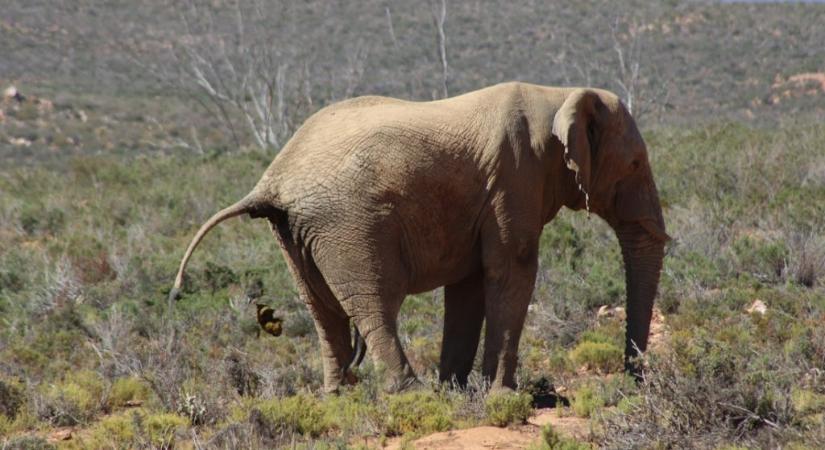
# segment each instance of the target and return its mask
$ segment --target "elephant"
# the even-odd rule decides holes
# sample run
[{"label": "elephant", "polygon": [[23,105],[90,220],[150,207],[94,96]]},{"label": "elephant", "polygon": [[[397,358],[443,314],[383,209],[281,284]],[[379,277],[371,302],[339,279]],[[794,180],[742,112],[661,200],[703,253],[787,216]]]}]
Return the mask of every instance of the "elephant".
[{"label": "elephant", "polygon": [[537,275],[539,238],[543,228],[563,207],[595,214],[611,226],[621,246],[627,290],[625,368],[633,372],[635,357],[646,349],[652,310],[663,261],[665,244],[669,240],[644,141],[630,113],[614,93],[596,88],[558,88],[511,81],[442,100],[417,102],[377,96],[358,97],[327,106],[308,118],[274,159],[250,193],[236,203],[216,213],[201,226],[185,252],[171,292],[173,296],[182,286],[184,270],[195,248],[209,230],[222,221],[243,214],[268,220],[299,292],[314,320],[323,358],[325,391],[334,392],[355,379],[349,368],[354,348],[349,336],[351,319],[360,331],[373,361],[386,369],[385,390],[395,392],[419,383],[403,350],[397,331],[397,318],[404,296],[444,286],[444,325],[438,378],[466,384],[479,344],[482,326],[486,321],[481,372],[493,389],[515,390],[518,345]]}]

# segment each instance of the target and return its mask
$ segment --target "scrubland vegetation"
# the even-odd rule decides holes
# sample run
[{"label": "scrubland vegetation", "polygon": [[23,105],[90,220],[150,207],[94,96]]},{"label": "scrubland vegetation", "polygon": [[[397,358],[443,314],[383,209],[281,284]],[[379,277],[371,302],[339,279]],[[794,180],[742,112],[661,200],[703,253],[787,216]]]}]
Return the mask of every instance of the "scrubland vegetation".
[{"label": "scrubland vegetation", "polygon": [[[112,47],[90,47],[88,40],[116,30],[89,25],[116,12],[82,2],[60,19],[44,13],[37,2],[12,2],[0,39],[20,65],[0,66],[0,81],[16,82],[28,101],[3,100],[0,135],[0,448],[288,448],[378,447],[398,436],[404,446],[423,434],[482,424],[505,426],[525,422],[533,401],[554,388],[570,402],[557,413],[591,418],[588,437],[577,440],[546,426],[533,447],[542,449],[613,448],[824,448],[825,442],[825,132],[822,115],[825,85],[788,83],[793,74],[824,71],[822,48],[811,46],[825,12],[817,6],[710,5],[672,2],[650,11],[629,2],[611,9],[598,2],[568,9],[534,3],[502,7],[504,37],[496,38],[487,3],[449,4],[446,25],[451,94],[510,78],[552,84],[597,84],[621,92],[611,35],[579,35],[562,25],[579,16],[586,23],[649,26],[639,52],[642,76],[636,98],[671,241],[668,247],[657,303],[659,316],[642,384],[621,375],[624,334],[624,278],[618,246],[611,230],[597,218],[563,210],[542,235],[539,276],[520,348],[519,394],[489,396],[476,376],[464,392],[436,386],[443,309],[440,291],[408,297],[401,312],[400,331],[409,358],[429,389],[392,396],[380,392],[382,373],[368,361],[356,372],[362,383],[335,396],[321,395],[322,372],[314,326],[297,293],[267,224],[242,218],[225,223],[201,246],[190,268],[183,298],[172,306],[165,300],[182,251],[204,218],[247,193],[278,149],[262,147],[239,125],[241,145],[235,147],[221,118],[197,109],[186,92],[152,85],[145,70],[112,56]],[[283,21],[295,19],[290,32],[307,31],[306,42],[370,43],[360,72],[347,72],[362,56],[310,65],[309,49],[278,35],[284,60],[306,63],[309,98],[296,78],[285,92],[302,92],[287,125],[296,127],[307,113],[346,95],[373,93],[420,99],[437,97],[443,80],[430,11],[412,12],[401,5],[367,2],[359,6],[285,8]],[[163,12],[159,4],[120,11],[122,28],[142,39],[153,62],[164,61],[153,45],[170,38],[176,18]],[[246,289],[261,283],[264,301],[285,317],[282,337],[260,336]],[[48,37],[62,29],[79,62],[60,62]],[[71,440],[46,442],[54,432],[71,427]],[[351,77],[325,79],[319,65]],[[620,33],[617,39],[628,56],[633,41]],[[418,32],[426,35],[433,48],[421,48]],[[337,41],[312,27],[340,33]],[[387,17],[394,21],[393,38],[387,33]],[[708,29],[730,38],[711,39]],[[41,56],[24,64],[20,55]],[[336,53],[333,43],[318,54]]]}]

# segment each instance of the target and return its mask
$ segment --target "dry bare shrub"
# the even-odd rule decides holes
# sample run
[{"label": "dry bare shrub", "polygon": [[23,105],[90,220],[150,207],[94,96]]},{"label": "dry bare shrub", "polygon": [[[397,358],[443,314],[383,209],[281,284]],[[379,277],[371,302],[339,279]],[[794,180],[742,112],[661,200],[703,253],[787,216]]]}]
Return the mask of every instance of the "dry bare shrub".
[{"label": "dry bare shrub", "polygon": [[756,356],[748,346],[734,346],[698,333],[694,336],[680,342],[681,349],[646,355],[648,366],[639,389],[640,398],[626,404],[622,412],[606,416],[600,444],[607,448],[712,448],[732,442],[761,447],[769,443],[788,442],[798,438],[806,431],[798,426],[801,416],[794,411],[791,397],[796,385],[808,371],[808,362],[788,357],[774,349],[762,349],[762,353]]},{"label": "dry bare shrub", "polygon": [[791,234],[790,240],[787,271],[786,277],[795,282],[809,288],[814,287],[825,275],[825,239],[823,239],[823,233],[820,231],[807,234],[795,233]]}]

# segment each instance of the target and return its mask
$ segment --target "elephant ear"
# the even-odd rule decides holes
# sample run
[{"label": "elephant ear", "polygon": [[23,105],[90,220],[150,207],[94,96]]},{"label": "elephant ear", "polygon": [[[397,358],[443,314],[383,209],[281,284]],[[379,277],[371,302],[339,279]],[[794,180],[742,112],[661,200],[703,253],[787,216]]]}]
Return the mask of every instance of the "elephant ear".
[{"label": "elephant ear", "polygon": [[564,157],[567,167],[575,172],[575,179],[579,189],[584,193],[589,205],[589,195],[591,184],[591,173],[592,163],[595,153],[596,141],[600,128],[600,122],[606,109],[597,93],[587,89],[578,89],[570,94],[556,113],[553,122],[552,134],[564,145],[565,150]]}]

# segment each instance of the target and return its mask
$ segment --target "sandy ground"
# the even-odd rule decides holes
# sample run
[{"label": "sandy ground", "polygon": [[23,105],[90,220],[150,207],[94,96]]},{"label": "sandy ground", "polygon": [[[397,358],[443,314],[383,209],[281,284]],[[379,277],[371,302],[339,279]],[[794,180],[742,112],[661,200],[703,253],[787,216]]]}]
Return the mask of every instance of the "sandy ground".
[{"label": "sandy ground", "polygon": [[[551,424],[555,430],[564,435],[581,439],[586,439],[590,431],[588,419],[576,417],[559,417],[557,410],[552,408],[536,410],[534,416],[530,418],[527,424],[505,428],[485,426],[442,432],[429,435],[416,440],[412,443],[415,449],[422,450],[496,449],[522,449],[537,441],[541,438],[541,427],[546,424]],[[402,443],[401,438],[389,440],[386,449],[400,449]]]}]

